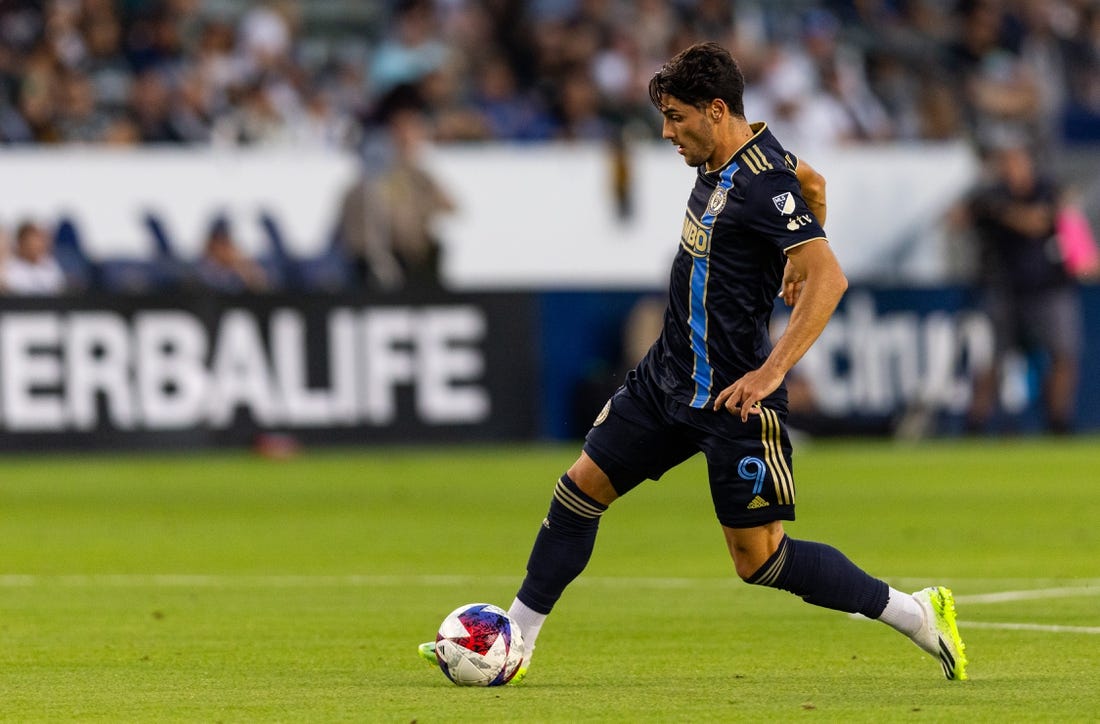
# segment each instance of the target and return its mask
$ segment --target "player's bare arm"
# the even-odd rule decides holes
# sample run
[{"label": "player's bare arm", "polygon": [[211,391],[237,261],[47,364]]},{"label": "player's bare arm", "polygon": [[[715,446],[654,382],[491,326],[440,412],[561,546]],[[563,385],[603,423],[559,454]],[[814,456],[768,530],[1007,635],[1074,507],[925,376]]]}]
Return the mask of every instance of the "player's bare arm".
[{"label": "player's bare arm", "polygon": [[826,219],[826,182],[824,177],[813,168],[805,160],[798,158],[795,172],[801,187],[803,198],[820,225],[824,228]]},{"label": "player's bare arm", "polygon": [[[804,200],[820,225],[824,227],[826,215],[826,185],[825,178],[800,157],[797,162],[795,172],[800,184]],[[789,260],[785,265],[781,296],[787,306],[794,306],[800,294],[803,282]]]},{"label": "player's bare arm", "polygon": [[746,374],[718,394],[714,406],[715,411],[724,408],[731,413],[738,413],[743,421],[747,421],[750,414],[760,414],[755,406],[780,386],[787,373],[805,353],[822,332],[847,288],[847,280],[828,244],[825,239],[816,239],[789,250],[788,258],[791,281],[800,283],[802,287],[787,327],[764,364],[759,368]]}]

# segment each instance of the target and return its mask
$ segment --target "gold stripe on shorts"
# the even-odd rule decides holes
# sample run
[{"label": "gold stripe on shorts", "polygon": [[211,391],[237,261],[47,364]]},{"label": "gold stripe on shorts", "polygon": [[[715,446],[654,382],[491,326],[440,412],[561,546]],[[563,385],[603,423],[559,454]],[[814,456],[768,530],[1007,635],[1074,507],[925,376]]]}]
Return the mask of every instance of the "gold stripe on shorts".
[{"label": "gold stripe on shorts", "polygon": [[762,429],[761,438],[765,453],[765,460],[774,483],[779,505],[793,505],[795,496],[793,476],[783,454],[781,439],[781,424],[776,411],[761,407],[761,416]]}]

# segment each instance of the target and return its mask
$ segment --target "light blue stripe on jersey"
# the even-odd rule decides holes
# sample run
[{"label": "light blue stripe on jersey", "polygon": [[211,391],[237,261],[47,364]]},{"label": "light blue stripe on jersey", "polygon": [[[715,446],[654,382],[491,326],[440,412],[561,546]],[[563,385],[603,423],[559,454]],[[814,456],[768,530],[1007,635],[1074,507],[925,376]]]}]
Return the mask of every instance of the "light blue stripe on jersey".
[{"label": "light blue stripe on jersey", "polygon": [[[690,281],[689,322],[691,333],[691,344],[694,358],[693,377],[695,384],[695,393],[691,403],[693,408],[704,408],[710,399],[713,380],[713,369],[710,364],[707,346],[708,318],[706,307],[706,298],[713,238],[712,230],[717,216],[710,210],[709,206],[700,220],[700,225],[709,237],[706,256],[694,258]],[[734,174],[739,170],[739,164],[731,162],[721,175],[716,190],[721,189],[726,192],[732,187]]]}]

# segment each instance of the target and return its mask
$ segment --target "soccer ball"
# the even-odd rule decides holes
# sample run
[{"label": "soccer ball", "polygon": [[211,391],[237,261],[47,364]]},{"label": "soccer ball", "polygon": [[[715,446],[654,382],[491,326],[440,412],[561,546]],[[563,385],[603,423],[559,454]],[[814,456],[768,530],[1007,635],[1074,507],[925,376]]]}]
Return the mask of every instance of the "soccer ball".
[{"label": "soccer ball", "polygon": [[438,631],[435,653],[440,669],[455,684],[461,686],[496,686],[505,684],[513,678],[523,661],[524,647],[519,627],[502,608],[486,603],[474,603],[460,606],[444,619]]}]

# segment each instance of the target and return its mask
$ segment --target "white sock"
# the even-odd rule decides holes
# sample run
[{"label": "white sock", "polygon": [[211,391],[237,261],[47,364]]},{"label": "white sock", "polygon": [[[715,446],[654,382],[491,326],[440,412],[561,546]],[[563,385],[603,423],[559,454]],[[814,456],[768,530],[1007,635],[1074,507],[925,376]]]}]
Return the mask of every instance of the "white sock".
[{"label": "white sock", "polygon": [[527,657],[530,657],[541,628],[547,616],[530,609],[517,598],[512,603],[507,613],[519,626],[522,634]]},{"label": "white sock", "polygon": [[910,637],[920,631],[924,623],[924,614],[923,610],[911,594],[901,592],[891,587],[886,607],[878,619],[900,632]]}]

